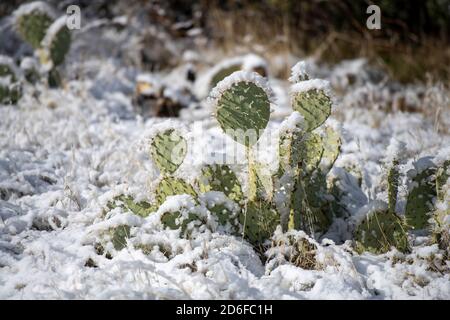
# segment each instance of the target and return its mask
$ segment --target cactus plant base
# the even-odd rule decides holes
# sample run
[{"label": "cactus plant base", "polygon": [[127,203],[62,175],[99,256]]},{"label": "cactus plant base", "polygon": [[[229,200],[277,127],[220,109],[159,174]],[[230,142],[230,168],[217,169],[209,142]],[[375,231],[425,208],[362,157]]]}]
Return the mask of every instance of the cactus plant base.
[{"label": "cactus plant base", "polygon": [[409,226],[415,229],[425,229],[428,225],[428,221],[431,216],[430,214],[433,210],[433,199],[436,195],[436,180],[433,178],[436,172],[436,168],[432,167],[423,171],[412,179],[416,185],[408,194],[405,212],[406,221]]}]

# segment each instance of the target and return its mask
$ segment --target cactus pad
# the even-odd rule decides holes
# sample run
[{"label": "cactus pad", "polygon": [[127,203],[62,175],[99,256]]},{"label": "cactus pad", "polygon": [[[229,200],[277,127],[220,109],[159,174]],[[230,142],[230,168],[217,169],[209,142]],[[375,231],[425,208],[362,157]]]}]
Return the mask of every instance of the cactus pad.
[{"label": "cactus pad", "polygon": [[114,207],[120,206],[124,209],[136,215],[143,217],[147,217],[151,213],[157,211],[157,207],[153,205],[146,201],[135,202],[133,197],[125,195],[120,195],[107,204],[107,206],[110,210],[116,208]]},{"label": "cactus pad", "polygon": [[327,174],[334,164],[340,154],[342,142],[339,133],[330,126],[326,126],[324,130],[324,134],[322,136],[323,147],[324,149],[322,157],[322,162],[320,166],[322,170]]},{"label": "cactus pad", "polygon": [[440,201],[445,201],[445,197],[446,191],[444,187],[446,184],[450,176],[450,160],[446,160],[441,167],[439,167],[436,173],[436,186],[437,196]]},{"label": "cactus pad", "polygon": [[160,205],[165,202],[166,198],[170,196],[186,194],[196,197],[197,195],[193,187],[186,182],[182,179],[173,177],[164,177],[160,182],[157,187],[156,192],[156,204]]},{"label": "cactus pad", "polygon": [[115,250],[119,251],[126,247],[126,239],[129,238],[130,234],[130,226],[126,225],[121,225],[117,227],[116,227],[111,230],[112,234],[112,236],[111,240]]},{"label": "cactus pad", "polygon": [[19,33],[23,40],[27,41],[35,50],[41,46],[41,42],[45,36],[47,30],[53,22],[52,14],[48,13],[53,11],[45,3],[39,2],[32,2],[34,3],[25,4],[19,8],[16,12],[16,17],[17,29]]},{"label": "cactus pad", "polygon": [[397,200],[397,196],[399,184],[399,180],[400,174],[398,168],[398,160],[394,159],[394,160],[390,169],[389,168],[388,177],[388,209],[391,214],[394,214],[395,212]]},{"label": "cactus pad", "polygon": [[43,49],[41,55],[41,63],[44,65],[51,61],[53,66],[53,67],[59,65],[64,61],[65,57],[68,52],[70,48],[71,40],[71,35],[69,30],[66,25],[66,17],[64,16],[55,21],[49,28],[45,36],[42,41],[42,45]]},{"label": "cactus pad", "polygon": [[19,99],[21,95],[21,85],[19,81],[19,75],[16,67],[12,59],[8,57],[4,56],[0,56],[0,104],[15,104]]},{"label": "cactus pad", "polygon": [[250,146],[255,144],[266,127],[268,123],[270,115],[270,100],[265,90],[255,83],[251,82],[240,81],[233,84],[223,92],[217,100],[217,108],[216,113],[217,119],[222,129],[236,141],[246,146]]},{"label": "cactus pad", "polygon": [[187,143],[185,139],[181,136],[173,129],[169,129],[155,136],[152,142],[151,149],[151,154],[154,161],[157,166],[161,172],[166,173],[172,173],[176,171],[183,161],[185,157],[187,150]]},{"label": "cactus pad", "polygon": [[244,235],[247,240],[255,246],[262,245],[265,241],[271,237],[277,226],[280,222],[279,216],[275,209],[271,205],[270,203],[264,202],[254,202],[252,201],[247,203],[247,208],[240,214],[239,219],[240,223],[244,226]]},{"label": "cactus pad", "polygon": [[208,165],[203,167],[201,171],[201,175],[198,180],[199,191],[203,193],[211,191],[221,191],[230,199],[237,202],[241,201],[243,197],[241,186],[235,174],[228,165]]},{"label": "cactus pad", "polygon": [[313,89],[301,92],[297,92],[293,95],[292,102],[292,106],[294,110],[302,114],[307,124],[308,131],[311,131],[323,124],[328,117],[331,113],[332,101],[330,97],[324,90],[320,89]]},{"label": "cactus pad", "polygon": [[430,216],[430,212],[433,211],[433,199],[436,195],[436,183],[435,179],[436,167],[431,167],[424,170],[413,178],[412,181],[413,186],[408,195],[405,213],[406,220],[408,225],[415,229],[423,229],[427,227]]},{"label": "cactus pad", "polygon": [[399,217],[386,211],[378,211],[372,213],[365,217],[361,223],[356,228],[354,232],[354,237],[356,244],[356,250],[360,253],[367,251],[377,254],[388,252],[392,247],[396,247],[400,252],[408,252],[408,241],[406,232],[402,222]]}]

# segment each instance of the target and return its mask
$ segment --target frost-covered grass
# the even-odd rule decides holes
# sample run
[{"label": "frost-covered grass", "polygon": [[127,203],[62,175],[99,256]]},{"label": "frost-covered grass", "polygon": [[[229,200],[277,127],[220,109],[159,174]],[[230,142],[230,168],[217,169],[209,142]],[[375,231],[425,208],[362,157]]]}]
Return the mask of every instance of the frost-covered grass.
[{"label": "frost-covered grass", "polygon": [[[450,282],[449,263],[436,245],[427,245],[428,237],[412,235],[413,251],[408,255],[393,250],[384,255],[356,254],[348,243],[348,225],[337,219],[323,239],[312,240],[299,230],[284,234],[278,229],[274,235],[271,246],[262,257],[242,238],[205,228],[196,230],[188,239],[180,237],[179,230],[163,230],[156,214],[145,218],[124,214],[117,207],[112,213],[132,226],[130,232],[134,237],[127,242],[126,248],[109,256],[99,255],[94,245],[100,233],[124,221],[104,220],[103,214],[106,203],[116,195],[129,192],[141,198],[150,195],[158,174],[143,143],[163,119],[144,119],[134,116],[130,94],[130,81],[121,67],[112,67],[109,61],[97,61],[97,76],[91,80],[69,81],[65,88],[52,90],[38,88],[40,96],[27,92],[17,106],[1,106],[0,112],[0,298],[127,299],[176,299],[180,298],[269,299],[450,299]],[[425,155],[433,155],[450,143],[450,136],[435,130],[433,121],[421,113],[388,113],[362,105],[355,106],[355,90],[348,90],[341,99],[340,106],[344,142],[336,166],[344,167],[348,164],[359,164],[361,170],[363,197],[385,200],[381,180],[386,150],[392,138],[406,143],[406,149],[401,149],[413,158]],[[277,100],[275,114],[288,110],[286,85],[273,79],[274,89]],[[208,118],[192,119],[187,112],[181,119],[172,121],[175,125],[193,126],[195,121],[208,122]],[[195,176],[197,168],[185,167],[178,174],[190,180]],[[303,253],[291,243],[292,239],[302,239],[311,245],[305,246]],[[211,123],[205,135],[221,137],[220,131]],[[357,218],[364,204],[353,198]],[[298,256],[308,258],[311,263],[296,263]],[[270,125],[277,129],[281,123],[275,116]],[[410,160],[403,170],[413,167]],[[449,118],[448,110],[441,116]]]}]

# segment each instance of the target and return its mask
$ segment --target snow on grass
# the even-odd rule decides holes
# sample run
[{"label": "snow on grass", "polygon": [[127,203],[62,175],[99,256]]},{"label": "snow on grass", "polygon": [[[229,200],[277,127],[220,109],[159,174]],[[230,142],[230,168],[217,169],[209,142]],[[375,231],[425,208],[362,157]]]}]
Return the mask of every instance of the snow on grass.
[{"label": "snow on grass", "polygon": [[[27,93],[16,107],[0,107],[0,298],[33,299],[274,299],[450,299],[448,262],[444,261],[442,250],[418,240],[411,254],[400,254],[394,250],[384,255],[356,254],[344,240],[348,239],[348,225],[338,218],[325,239],[308,239],[314,244],[317,267],[309,269],[287,262],[265,265],[251,246],[243,238],[216,231],[212,220],[207,228],[193,228],[192,238],[180,238],[180,231],[163,228],[158,218],[163,209],[178,210],[183,205],[197,211],[198,207],[184,196],[172,197],[160,211],[145,218],[134,216],[117,208],[109,212],[108,219],[103,218],[103,211],[108,201],[121,194],[132,194],[138,201],[150,199],[152,183],[158,179],[158,173],[151,161],[146,139],[159,129],[186,126],[198,142],[216,138],[212,144],[218,153],[223,152],[220,129],[207,125],[204,131],[190,130],[197,124],[204,124],[204,118],[190,123],[183,120],[142,119],[132,113],[129,74],[109,61],[87,61],[85,65],[98,66],[94,79],[69,80],[65,89],[55,90],[39,88],[39,97]],[[380,166],[386,150],[386,141],[392,138],[407,143],[409,152],[434,154],[450,141],[448,135],[438,135],[420,114],[388,114],[352,106],[344,116],[342,153],[332,171],[345,192],[343,200],[349,212],[356,220],[377,209],[379,202],[371,202],[381,191],[377,189]],[[94,245],[103,231],[121,224],[130,225],[133,237],[127,240],[127,246],[109,259],[104,255],[98,254]],[[285,122],[271,121],[268,128],[290,130],[302,120],[296,112]],[[201,201],[209,204],[223,201],[220,193],[211,192],[202,196]],[[359,165],[363,182],[363,192],[358,186],[357,172],[350,174],[341,168]],[[194,166],[188,165],[178,174],[187,179],[197,176]],[[266,253],[285,254],[288,247],[274,245]],[[295,239],[309,238],[300,232],[291,232]],[[279,240],[287,235],[275,233],[273,240]]]}]

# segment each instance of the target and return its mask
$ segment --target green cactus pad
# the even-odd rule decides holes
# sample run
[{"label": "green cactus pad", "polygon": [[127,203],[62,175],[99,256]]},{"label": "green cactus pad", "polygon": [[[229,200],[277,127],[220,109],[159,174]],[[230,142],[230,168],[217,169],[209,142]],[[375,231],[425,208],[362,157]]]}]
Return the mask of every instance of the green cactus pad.
[{"label": "green cactus pad", "polygon": [[230,199],[237,202],[241,201],[243,197],[241,186],[235,174],[228,165],[208,165],[203,167],[201,171],[201,176],[199,177],[197,182],[200,192],[204,193],[211,191],[221,191]]},{"label": "green cactus pad", "polygon": [[399,183],[400,174],[398,168],[398,160],[394,159],[392,165],[389,170],[388,175],[388,209],[391,214],[395,213]]},{"label": "green cactus pad", "polygon": [[270,115],[270,103],[268,95],[261,87],[254,83],[250,82],[241,81],[234,84],[223,92],[217,101],[217,108],[216,113],[217,119],[222,129],[236,141],[246,146],[250,146],[255,144],[266,127],[268,123]]},{"label": "green cactus pad", "polygon": [[330,126],[326,126],[324,132],[322,136],[323,147],[324,149],[322,157],[321,169],[326,173],[328,173],[334,164],[340,154],[342,142],[339,133]]},{"label": "green cactus pad", "polygon": [[173,177],[164,177],[157,186],[156,191],[156,202],[158,206],[164,203],[167,197],[177,195],[187,194],[193,196],[195,199],[197,195],[193,187],[182,179]]},{"label": "green cactus pad", "polygon": [[106,205],[111,210],[115,208],[119,205],[124,209],[134,214],[142,217],[146,217],[150,214],[157,211],[157,207],[146,201],[135,202],[132,196],[125,195],[121,195],[116,197]]},{"label": "green cactus pad", "polygon": [[256,163],[250,166],[252,171],[251,178],[249,182],[249,199],[263,199],[267,201],[271,201],[273,196],[273,191],[274,193],[273,186],[272,175],[268,167],[260,163]]},{"label": "green cactus pad", "polygon": [[189,212],[187,216],[188,217],[183,217],[183,215],[178,211],[175,212],[167,212],[162,214],[161,217],[161,222],[164,226],[173,230],[175,230],[180,228],[183,235],[186,231],[187,227],[190,222],[198,220],[198,216],[194,214]]},{"label": "green cactus pad", "polygon": [[44,37],[48,29],[53,22],[53,18],[46,12],[41,9],[43,8],[37,8],[29,12],[21,15],[17,17],[17,29],[19,33],[23,40],[27,42],[35,49],[39,48]]},{"label": "green cactus pad", "polygon": [[280,222],[280,218],[278,214],[269,202],[251,202],[253,201],[247,203],[247,208],[239,215],[239,221],[244,227],[244,235],[247,240],[255,246],[262,245],[265,241],[271,237],[277,226]]},{"label": "green cactus pad", "polygon": [[402,252],[408,252],[408,240],[404,225],[399,217],[386,211],[379,211],[368,215],[356,228],[354,232],[354,237],[356,245],[356,251],[360,253],[367,251],[377,254],[388,252],[393,246]]},{"label": "green cactus pad", "polygon": [[323,156],[324,152],[324,147],[323,138],[319,134],[315,133],[309,133],[305,138],[302,143],[301,151],[302,153],[303,171],[304,169],[303,175],[309,174],[318,168]]},{"label": "green cactus pad", "polygon": [[187,143],[185,139],[181,136],[173,129],[170,129],[158,134],[154,138],[152,142],[151,149],[151,154],[154,161],[157,166],[161,172],[166,173],[172,173],[176,171],[183,161],[186,155],[187,149]]},{"label": "green cactus pad", "polygon": [[117,227],[116,227],[111,230],[112,234],[112,236],[111,240],[115,250],[119,251],[126,247],[127,243],[126,241],[130,236],[130,226],[126,225],[121,225]]},{"label": "green cactus pad", "polygon": [[280,165],[279,167],[281,171],[279,172],[278,176],[280,176],[286,171],[296,166],[301,161],[303,144],[302,138],[304,134],[300,131],[294,131],[284,135],[281,137],[279,147],[279,157]]},{"label": "green cactus pad", "polygon": [[4,104],[7,105],[12,104],[16,104],[20,98],[22,94],[21,87],[19,83],[17,83],[9,85],[2,85],[0,82],[0,104]]},{"label": "green cactus pad", "polygon": [[445,197],[446,191],[444,187],[446,184],[450,176],[449,172],[450,170],[450,160],[446,160],[441,167],[439,167],[436,173],[436,186],[437,196],[440,201],[445,201]]},{"label": "green cactus pad", "polygon": [[419,174],[416,175],[412,180],[413,184],[413,188],[408,194],[406,207],[405,211],[405,215],[408,226],[410,226],[415,229],[423,229],[427,227],[430,214],[433,210],[433,199],[436,195],[436,183],[435,179],[436,167],[431,167],[424,170]]},{"label": "green cactus pad", "polygon": [[65,15],[54,22],[49,28],[41,44],[44,50],[41,59],[41,64],[46,64],[48,61],[45,60],[52,60],[53,66],[57,66],[63,63],[66,55],[70,49],[71,41],[71,35],[70,31],[67,27],[65,21]]},{"label": "green cactus pad", "polygon": [[17,71],[16,67],[12,59],[8,57],[0,55],[0,104],[16,104],[19,99],[20,99],[22,91],[21,89],[21,85],[19,81],[19,75]]},{"label": "green cactus pad", "polygon": [[329,95],[327,95],[325,91],[321,89],[313,89],[303,92],[298,92],[294,94],[292,100],[292,104],[293,110],[297,111],[302,114],[307,124],[308,131],[312,131],[324,123],[326,119],[330,116],[331,112],[332,105],[332,101]]}]

